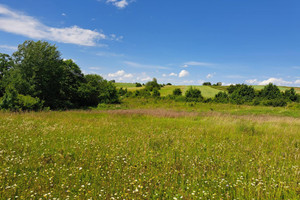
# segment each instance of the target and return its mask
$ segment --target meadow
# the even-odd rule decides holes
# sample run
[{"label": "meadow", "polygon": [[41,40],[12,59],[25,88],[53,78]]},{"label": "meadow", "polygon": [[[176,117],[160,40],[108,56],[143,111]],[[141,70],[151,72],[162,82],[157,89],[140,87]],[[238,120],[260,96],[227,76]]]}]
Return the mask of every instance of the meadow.
[{"label": "meadow", "polygon": [[[162,97],[169,95],[171,95],[174,89],[176,88],[180,88],[183,93],[184,94],[191,86],[200,90],[203,97],[207,98],[211,98],[216,97],[214,96],[220,92],[228,91],[227,90],[228,86],[211,86],[193,85],[166,85],[160,89],[160,93]],[[144,88],[146,87],[136,87],[134,83],[115,83],[115,84],[118,89],[122,87],[124,90],[126,87],[128,91],[132,91],[139,90]],[[292,87],[280,86],[279,86],[277,87],[281,90],[279,91],[284,91],[291,88]],[[264,86],[260,85],[255,85],[253,86],[255,90],[260,90],[264,88]],[[298,87],[294,87],[296,93],[300,94],[300,88]]]},{"label": "meadow", "polygon": [[278,108],[214,104],[168,102],[144,99],[126,99],[122,105],[103,105],[94,110],[55,111],[20,113],[0,112],[0,199],[192,199],[300,199],[300,109],[291,107]]}]

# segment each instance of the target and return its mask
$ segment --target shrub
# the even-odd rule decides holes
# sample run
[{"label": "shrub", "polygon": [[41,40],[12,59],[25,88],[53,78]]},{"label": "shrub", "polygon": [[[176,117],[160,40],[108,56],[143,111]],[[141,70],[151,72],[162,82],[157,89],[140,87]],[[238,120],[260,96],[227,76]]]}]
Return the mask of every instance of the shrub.
[{"label": "shrub", "polygon": [[193,102],[191,101],[198,102],[199,102],[203,100],[203,98],[201,94],[201,91],[198,89],[191,87],[186,91],[185,95],[187,103],[188,102]]},{"label": "shrub", "polygon": [[181,96],[182,94],[182,92],[180,88],[175,88],[173,91],[173,95],[176,96]]},{"label": "shrub", "polygon": [[205,82],[201,85],[206,86],[211,86],[211,82]]},{"label": "shrub", "polygon": [[160,97],[160,93],[158,89],[156,88],[154,88],[153,91],[152,96],[155,97]]},{"label": "shrub", "polygon": [[268,100],[280,98],[282,97],[282,93],[281,95],[279,88],[275,85],[274,85],[271,83],[270,83],[264,87],[259,93],[259,96],[263,98],[264,99],[268,99]]},{"label": "shrub", "polygon": [[231,86],[227,89],[231,92],[230,96],[230,100],[232,103],[239,104],[243,104],[246,102],[250,102],[254,99],[255,95],[255,91],[253,87],[243,84],[242,85],[238,84],[239,85]]},{"label": "shrub", "polygon": [[142,87],[142,84],[140,83],[136,83],[136,87]]},{"label": "shrub", "polygon": [[8,110],[13,111],[35,111],[42,110],[43,108],[43,103],[39,98],[35,97],[35,98],[28,95],[22,95],[18,94],[16,90],[14,88],[10,87],[8,88],[7,88],[5,93],[0,103],[0,109]]},{"label": "shrub", "polygon": [[216,94],[214,99],[213,100],[214,102],[221,103],[228,103],[229,101],[229,97],[227,93],[225,92],[218,92],[220,93]]},{"label": "shrub", "polygon": [[266,106],[281,107],[286,106],[287,104],[287,103],[286,99],[280,98],[276,98],[278,99],[273,99],[267,100],[269,99],[262,100],[261,104]]}]

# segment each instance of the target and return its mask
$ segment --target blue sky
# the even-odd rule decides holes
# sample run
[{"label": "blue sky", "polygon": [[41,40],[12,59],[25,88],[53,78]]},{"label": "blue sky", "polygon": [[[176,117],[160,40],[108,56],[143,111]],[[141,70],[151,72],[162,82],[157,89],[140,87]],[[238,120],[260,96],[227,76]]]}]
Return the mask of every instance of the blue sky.
[{"label": "blue sky", "polygon": [[300,0],[281,1],[251,0],[246,1],[234,0],[191,0],[187,1],[179,0],[91,0],[82,1],[76,0],[71,1],[53,0],[49,1],[31,0],[5,0],[0,2],[0,52],[10,54],[16,50],[17,46],[27,40],[45,40],[56,45],[62,54],[62,58],[75,60],[85,74],[92,73],[99,74],[108,79],[113,79],[120,82],[146,82],[156,77],[160,83],[187,84],[197,85],[205,81],[215,82],[232,83],[265,84],[272,82],[278,85],[300,86]]}]

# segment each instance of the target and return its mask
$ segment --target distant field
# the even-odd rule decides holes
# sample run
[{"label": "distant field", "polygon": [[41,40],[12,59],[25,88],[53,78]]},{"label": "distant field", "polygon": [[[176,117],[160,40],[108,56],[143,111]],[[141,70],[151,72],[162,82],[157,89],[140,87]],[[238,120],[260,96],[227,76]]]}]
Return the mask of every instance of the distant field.
[{"label": "distant field", "polygon": [[[207,98],[211,98],[215,96],[218,92],[223,91],[227,91],[228,86],[204,86],[196,85],[192,87],[194,87],[200,90],[203,96]],[[166,96],[172,93],[175,88],[180,88],[184,95],[185,91],[192,85],[177,85],[179,86],[174,85],[168,86],[168,85],[160,89],[161,96]],[[143,87],[135,87],[135,84],[133,83],[115,83],[115,84],[119,89],[121,87],[126,88],[130,91],[133,91],[145,88]],[[291,87],[282,86],[278,86],[278,87],[281,91],[285,91],[286,89],[290,89]],[[254,89],[259,90],[263,89],[264,86],[258,85],[253,85]],[[298,87],[294,87],[296,92],[300,94],[300,88]]]},{"label": "distant field", "polygon": [[[207,98],[211,98],[215,96],[220,90],[212,88],[213,87],[205,86],[192,86],[192,87],[196,88],[200,90],[202,95]],[[175,86],[171,85],[173,86],[166,86],[162,88],[161,87],[160,93],[161,91],[161,96],[166,96],[172,93],[175,88],[180,88],[182,90],[183,94],[188,90],[191,86],[184,86],[186,85],[180,86]]]}]

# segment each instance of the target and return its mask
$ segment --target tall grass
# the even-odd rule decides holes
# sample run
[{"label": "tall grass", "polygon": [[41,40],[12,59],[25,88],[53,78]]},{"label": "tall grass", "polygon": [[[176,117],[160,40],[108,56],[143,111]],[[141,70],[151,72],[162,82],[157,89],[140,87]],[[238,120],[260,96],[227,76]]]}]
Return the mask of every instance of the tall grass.
[{"label": "tall grass", "polygon": [[[161,115],[157,114],[156,110],[140,112],[108,111],[81,111],[26,113],[22,114],[0,113],[0,199],[111,199],[300,199],[300,162],[300,118],[263,116],[241,116],[211,112],[204,115],[185,114],[175,115],[176,111],[160,110]],[[168,118],[165,112],[173,112]]]}]

